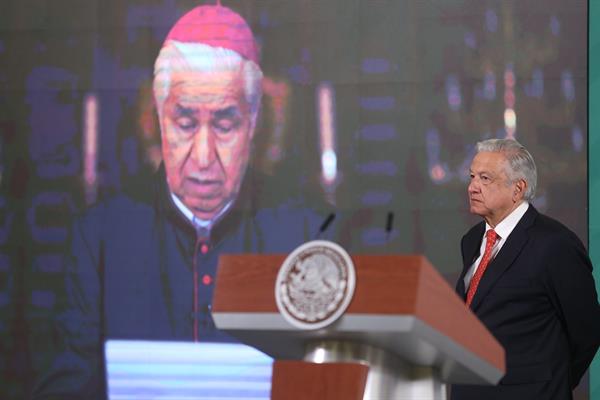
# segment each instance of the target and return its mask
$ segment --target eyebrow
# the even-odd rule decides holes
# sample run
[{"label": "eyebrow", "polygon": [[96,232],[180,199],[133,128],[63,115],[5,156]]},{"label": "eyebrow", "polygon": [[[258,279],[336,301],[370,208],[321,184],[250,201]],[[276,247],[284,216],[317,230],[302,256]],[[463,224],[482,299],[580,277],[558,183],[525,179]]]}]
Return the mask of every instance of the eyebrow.
[{"label": "eyebrow", "polygon": [[175,111],[178,115],[187,117],[194,116],[197,114],[197,110],[194,108],[182,106],[181,104],[176,104],[175,107]]},{"label": "eyebrow", "polygon": [[476,172],[471,169],[469,169],[469,173],[475,175],[480,175],[485,174],[494,176],[492,175],[495,175],[491,172],[487,170],[480,171]]},{"label": "eyebrow", "polygon": [[241,114],[238,106],[233,105],[222,109],[218,110],[214,112],[214,117],[218,119],[224,119],[237,117]]}]

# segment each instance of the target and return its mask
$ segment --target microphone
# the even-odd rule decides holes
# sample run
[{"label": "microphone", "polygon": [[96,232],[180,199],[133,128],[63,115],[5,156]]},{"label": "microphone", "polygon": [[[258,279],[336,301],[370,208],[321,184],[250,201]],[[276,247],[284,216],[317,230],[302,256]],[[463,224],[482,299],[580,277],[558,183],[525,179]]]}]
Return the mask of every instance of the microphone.
[{"label": "microphone", "polygon": [[389,238],[390,233],[392,229],[394,217],[394,213],[392,212],[388,212],[387,214],[385,230],[386,232],[386,237]]},{"label": "microphone", "polygon": [[326,232],[325,231],[333,221],[335,219],[336,215],[335,213],[330,213],[320,226],[317,237],[320,237],[322,233]]}]

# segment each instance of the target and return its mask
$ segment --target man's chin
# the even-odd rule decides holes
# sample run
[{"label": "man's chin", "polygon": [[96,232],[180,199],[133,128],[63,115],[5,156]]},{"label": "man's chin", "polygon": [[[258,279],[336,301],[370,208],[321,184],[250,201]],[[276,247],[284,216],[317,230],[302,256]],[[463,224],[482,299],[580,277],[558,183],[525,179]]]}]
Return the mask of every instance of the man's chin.
[{"label": "man's chin", "polygon": [[469,210],[471,214],[482,216],[483,212],[482,208],[477,206],[478,205],[470,205],[470,209]]}]

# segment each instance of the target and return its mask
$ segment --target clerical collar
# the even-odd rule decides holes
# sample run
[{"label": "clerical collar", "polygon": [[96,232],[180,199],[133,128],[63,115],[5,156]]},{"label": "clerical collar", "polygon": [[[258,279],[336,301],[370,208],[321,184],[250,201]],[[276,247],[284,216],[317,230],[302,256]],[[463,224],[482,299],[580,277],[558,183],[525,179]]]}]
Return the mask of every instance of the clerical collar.
[{"label": "clerical collar", "polygon": [[205,220],[197,217],[193,213],[173,192],[169,192],[173,201],[176,206],[187,219],[192,223],[194,227],[198,228],[202,228],[210,231],[215,222],[219,220],[227,211],[233,203],[233,201],[229,201],[221,210],[216,216],[209,220]]}]

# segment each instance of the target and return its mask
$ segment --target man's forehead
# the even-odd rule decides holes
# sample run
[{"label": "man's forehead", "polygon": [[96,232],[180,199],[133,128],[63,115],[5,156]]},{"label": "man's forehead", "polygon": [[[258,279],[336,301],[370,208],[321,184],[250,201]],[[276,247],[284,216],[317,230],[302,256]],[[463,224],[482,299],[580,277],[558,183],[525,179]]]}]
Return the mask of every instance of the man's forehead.
[{"label": "man's forehead", "polygon": [[475,156],[471,164],[470,170],[473,172],[499,172],[503,171],[506,164],[507,160],[504,154],[500,152],[478,152]]},{"label": "man's forehead", "polygon": [[183,71],[175,71],[171,74],[170,79],[172,83],[172,86],[179,86],[183,85],[203,87],[213,87],[215,88],[229,86],[231,85],[241,89],[243,86],[243,77],[240,69],[229,69],[231,70],[209,71],[191,71],[187,70]]},{"label": "man's forehead", "polygon": [[228,102],[245,102],[243,86],[234,76],[229,76],[221,80],[216,80],[206,79],[206,76],[190,75],[173,75],[169,94],[169,98],[172,100],[187,102],[205,102],[209,101]]}]

